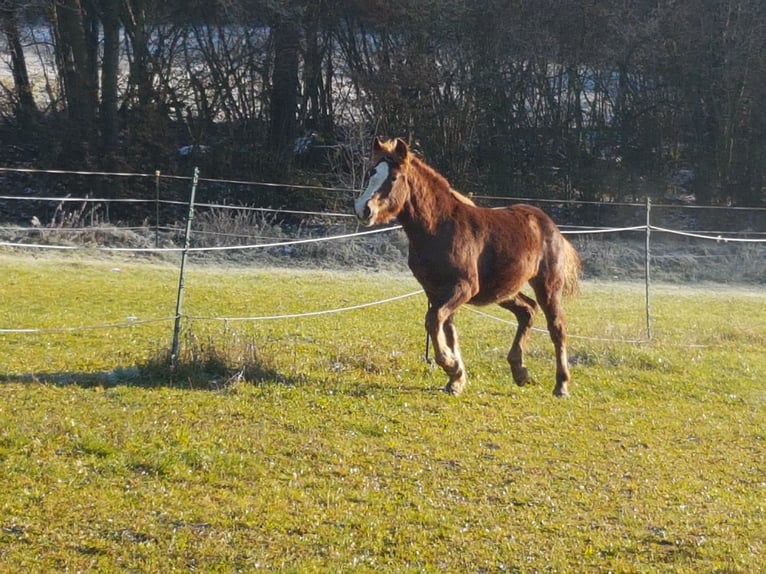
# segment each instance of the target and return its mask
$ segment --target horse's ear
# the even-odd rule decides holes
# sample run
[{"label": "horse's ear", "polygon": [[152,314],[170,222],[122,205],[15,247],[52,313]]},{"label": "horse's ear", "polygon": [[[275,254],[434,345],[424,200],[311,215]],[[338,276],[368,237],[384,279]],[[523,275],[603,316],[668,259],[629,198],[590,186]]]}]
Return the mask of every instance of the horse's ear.
[{"label": "horse's ear", "polygon": [[376,136],[373,141],[372,150],[374,152],[378,152],[382,150],[383,150],[383,143],[379,136]]},{"label": "horse's ear", "polygon": [[409,154],[409,147],[407,143],[401,138],[397,138],[394,150],[393,152],[399,163],[403,163],[406,161]]}]

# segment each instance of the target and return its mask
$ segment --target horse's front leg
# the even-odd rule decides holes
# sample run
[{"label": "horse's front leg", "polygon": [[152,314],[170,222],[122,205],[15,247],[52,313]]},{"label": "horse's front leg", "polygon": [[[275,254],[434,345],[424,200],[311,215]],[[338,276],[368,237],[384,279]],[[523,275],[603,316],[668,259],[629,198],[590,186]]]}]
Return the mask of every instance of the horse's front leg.
[{"label": "horse's front leg", "polygon": [[441,367],[450,379],[444,389],[449,394],[457,395],[461,393],[467,380],[465,368],[459,348],[456,329],[452,321],[452,315],[444,316],[441,308],[432,308],[427,312],[425,321],[427,330],[433,342],[436,363]]}]

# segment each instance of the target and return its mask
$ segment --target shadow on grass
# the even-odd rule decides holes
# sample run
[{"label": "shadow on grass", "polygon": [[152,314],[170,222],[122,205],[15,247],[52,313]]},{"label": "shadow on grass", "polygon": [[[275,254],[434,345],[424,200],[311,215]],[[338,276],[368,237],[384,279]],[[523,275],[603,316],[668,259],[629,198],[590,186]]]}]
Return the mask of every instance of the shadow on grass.
[{"label": "shadow on grass", "polygon": [[218,336],[201,338],[188,331],[176,361],[172,362],[167,350],[159,351],[144,363],[120,367],[107,371],[64,370],[56,372],[46,371],[15,375],[0,375],[0,383],[35,383],[59,386],[78,386],[84,388],[136,387],[141,388],[170,388],[194,390],[224,391],[239,383],[261,386],[299,386],[314,385],[348,397],[363,397],[396,393],[425,395],[444,394],[442,377],[420,384],[406,384],[399,380],[384,378],[384,371],[376,364],[371,365],[366,361],[350,363],[365,374],[373,374],[372,378],[365,376],[357,380],[336,380],[332,371],[310,375],[303,373],[287,373],[278,367],[277,351],[259,348],[255,343],[241,339],[236,333],[229,331]]},{"label": "shadow on grass", "polygon": [[76,385],[84,388],[125,386],[149,388],[173,388],[218,391],[225,390],[240,382],[256,385],[274,384],[292,386],[306,383],[305,377],[287,375],[279,371],[272,360],[258,356],[255,346],[249,345],[236,348],[229,346],[218,347],[209,344],[204,346],[195,344],[187,346],[172,363],[167,353],[159,353],[145,363],[133,366],[119,367],[109,371],[98,372],[74,371],[44,372],[16,375],[0,375],[0,383],[20,382],[50,384],[60,386]]},{"label": "shadow on grass", "polygon": [[15,375],[0,375],[0,383],[35,383],[59,386],[78,386],[84,388],[93,388],[98,387],[109,388],[121,386],[147,388],[168,388],[217,391],[225,390],[240,382],[256,385],[276,385],[295,386],[307,383],[305,378],[285,375],[270,367],[262,365],[248,365],[236,371],[229,369],[221,370],[205,368],[200,369],[186,365],[179,365],[174,373],[169,364],[163,372],[159,371],[155,365],[140,365],[133,367],[121,367],[110,371],[96,372],[43,372]]},{"label": "shadow on grass", "polygon": [[305,377],[287,375],[276,368],[273,357],[263,353],[253,341],[244,340],[234,331],[226,330],[222,333],[200,337],[190,329],[186,331],[175,361],[171,361],[170,355],[166,350],[160,351],[144,363],[103,372],[68,371],[56,372],[42,372],[16,376],[0,375],[0,382],[37,382],[62,386],[75,385],[82,387],[115,387],[122,386],[152,388],[169,388],[218,391],[225,390],[240,382],[261,385],[269,384],[295,386],[307,383]]}]

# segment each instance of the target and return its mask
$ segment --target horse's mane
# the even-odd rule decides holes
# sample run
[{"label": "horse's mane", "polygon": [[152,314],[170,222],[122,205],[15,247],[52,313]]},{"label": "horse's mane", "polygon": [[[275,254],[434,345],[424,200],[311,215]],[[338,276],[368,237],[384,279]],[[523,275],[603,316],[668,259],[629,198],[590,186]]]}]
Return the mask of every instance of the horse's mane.
[{"label": "horse's mane", "polygon": [[415,155],[410,154],[409,161],[412,166],[416,167],[417,171],[427,182],[429,187],[436,190],[443,189],[447,191],[456,199],[465,205],[476,206],[476,204],[468,197],[453,189],[446,178],[425,162]]},{"label": "horse's mane", "polygon": [[450,188],[450,192],[461,202],[468,205],[472,206],[476,206],[476,204],[468,197],[462,194],[456,190],[452,188]]}]

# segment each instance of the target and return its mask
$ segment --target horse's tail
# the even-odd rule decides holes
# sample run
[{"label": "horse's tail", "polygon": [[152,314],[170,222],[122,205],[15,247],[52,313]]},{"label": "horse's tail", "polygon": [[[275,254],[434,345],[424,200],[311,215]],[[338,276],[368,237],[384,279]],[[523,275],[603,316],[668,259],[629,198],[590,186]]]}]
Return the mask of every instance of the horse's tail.
[{"label": "horse's tail", "polygon": [[581,259],[574,247],[566,238],[562,236],[564,248],[564,279],[563,292],[565,296],[573,296],[579,293],[580,287],[580,280],[582,269]]}]

